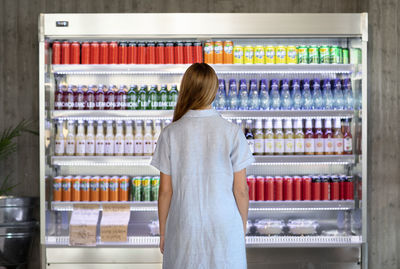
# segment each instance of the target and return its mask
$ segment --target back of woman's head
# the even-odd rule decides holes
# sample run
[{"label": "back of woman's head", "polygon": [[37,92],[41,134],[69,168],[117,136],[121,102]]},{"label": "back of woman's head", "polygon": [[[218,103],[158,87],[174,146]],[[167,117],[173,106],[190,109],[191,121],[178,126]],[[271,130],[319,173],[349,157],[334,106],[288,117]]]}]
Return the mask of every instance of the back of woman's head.
[{"label": "back of woman's head", "polygon": [[173,121],[177,121],[189,110],[194,110],[204,108],[210,105],[213,101],[216,95],[218,88],[218,78],[213,68],[209,65],[205,63],[195,63],[188,68],[183,76],[181,83],[180,88],[177,104],[174,113]]}]

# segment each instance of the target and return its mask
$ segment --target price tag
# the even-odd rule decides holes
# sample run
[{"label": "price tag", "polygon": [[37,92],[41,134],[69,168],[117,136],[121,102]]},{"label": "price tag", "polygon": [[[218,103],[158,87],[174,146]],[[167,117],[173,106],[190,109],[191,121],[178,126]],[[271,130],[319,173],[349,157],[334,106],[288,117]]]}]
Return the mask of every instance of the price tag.
[{"label": "price tag", "polygon": [[128,225],[130,218],[130,204],[108,204],[103,206],[103,213],[100,226],[100,234],[102,242],[127,242],[127,231]]},{"label": "price tag", "polygon": [[81,204],[79,205],[74,205],[74,207],[71,218],[70,223],[69,233],[70,239],[69,241],[71,246],[92,246],[96,245],[96,233],[99,214],[99,206],[90,204]]}]

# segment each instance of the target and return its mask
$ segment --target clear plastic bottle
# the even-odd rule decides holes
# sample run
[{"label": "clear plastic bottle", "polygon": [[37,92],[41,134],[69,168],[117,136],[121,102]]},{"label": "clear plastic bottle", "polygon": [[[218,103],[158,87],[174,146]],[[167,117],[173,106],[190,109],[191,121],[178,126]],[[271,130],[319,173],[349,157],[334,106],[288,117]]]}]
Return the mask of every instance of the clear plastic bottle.
[{"label": "clear plastic bottle", "polygon": [[337,155],[343,155],[344,151],[344,142],[343,135],[341,129],[341,123],[340,119],[336,118],[334,121],[333,139],[334,141],[334,154]]},{"label": "clear plastic bottle", "polygon": [[312,119],[308,119],[310,118],[306,119],[305,132],[304,136],[305,138],[305,155],[314,155],[315,153],[315,142],[313,128],[312,123]]},{"label": "clear plastic bottle", "polygon": [[134,153],[134,139],[133,132],[132,121],[128,120],[130,121],[125,121],[125,130],[124,149],[124,155],[127,156],[132,156]]},{"label": "clear plastic bottle", "polygon": [[143,149],[144,151],[143,142],[143,121],[141,120],[139,120],[135,122],[135,141],[134,143],[135,147],[135,151],[134,155],[137,156],[143,156]]},{"label": "clear plastic bottle", "polygon": [[308,79],[304,79],[302,82],[302,91],[303,107],[301,107],[305,110],[309,110],[313,109],[313,101],[311,92],[310,87],[310,83]]},{"label": "clear plastic bottle", "polygon": [[226,94],[225,85],[225,81],[224,79],[220,79],[218,80],[219,86],[217,92],[216,99],[215,97],[214,103],[215,109],[220,110],[225,110],[226,108]]},{"label": "clear plastic bottle", "polygon": [[159,137],[162,129],[161,125],[161,121],[160,120],[156,120],[155,123],[155,125],[153,137],[153,152],[152,152],[153,154],[156,148]]},{"label": "clear plastic bottle", "polygon": [[254,154],[257,155],[263,155],[264,153],[264,136],[262,126],[262,121],[261,119],[257,119],[255,124],[254,139]]},{"label": "clear plastic bottle", "polygon": [[63,132],[63,121],[61,120],[60,119],[57,123],[57,132],[55,138],[55,149],[54,149],[56,157],[57,156],[61,156],[65,154],[65,138]]},{"label": "clear plastic bottle", "polygon": [[246,123],[245,132],[245,136],[247,140],[249,146],[252,153],[254,154],[254,136],[252,130],[252,120],[247,120]]},{"label": "clear plastic bottle", "polygon": [[313,108],[316,109],[320,110],[324,108],[325,107],[324,102],[324,101],[320,87],[320,81],[319,79],[315,79],[312,81],[312,85],[313,91],[312,90],[313,100]]},{"label": "clear plastic bottle", "polygon": [[66,154],[67,156],[71,156],[75,155],[76,146],[75,133],[75,121],[71,120],[73,121],[68,121],[67,125],[68,127],[68,133],[66,139]]},{"label": "clear plastic bottle", "polygon": [[281,88],[280,92],[281,98],[281,109],[286,110],[291,110],[292,108],[292,100],[289,88],[289,80],[287,79],[283,79],[281,82]]},{"label": "clear plastic bottle", "polygon": [[302,119],[296,119],[294,123],[294,129],[295,147],[295,154],[298,155],[304,155],[305,149],[305,143],[304,138],[305,136],[303,130],[303,124]]},{"label": "clear plastic bottle", "polygon": [[270,83],[270,95],[271,109],[274,110],[279,110],[280,108],[281,102],[281,98],[279,92],[279,87],[278,82],[276,79],[272,79]]},{"label": "clear plastic bottle", "polygon": [[325,79],[323,82],[322,87],[322,93],[324,101],[325,106],[323,107],[327,110],[332,110],[334,107],[334,101],[332,92],[331,87],[331,83],[329,79]]},{"label": "clear plastic bottle", "polygon": [[237,110],[239,106],[238,90],[237,87],[236,80],[234,79],[230,79],[229,82],[229,88],[227,100],[228,100],[227,105],[227,109],[232,110]]},{"label": "clear plastic bottle", "polygon": [[354,108],[354,98],[351,83],[351,79],[345,79],[343,82],[343,88],[344,104],[344,108],[348,110],[353,110]]},{"label": "clear plastic bottle", "polygon": [[314,140],[315,142],[315,154],[318,155],[323,155],[324,153],[324,142],[322,128],[322,123],[321,119],[316,119],[315,122]]},{"label": "clear plastic bottle", "polygon": [[123,129],[123,125],[121,120],[118,120],[116,123],[116,132],[114,142],[115,140],[114,149],[114,154],[117,156],[123,156],[124,154],[124,138]]},{"label": "clear plastic bottle", "polygon": [[99,120],[98,122],[97,120],[97,128],[95,140],[95,155],[98,156],[103,156],[105,152],[105,141],[104,132],[103,121]]},{"label": "clear plastic bottle", "polygon": [[265,155],[273,155],[274,153],[274,136],[272,119],[268,118],[264,123],[264,149]]},{"label": "clear plastic bottle", "polygon": [[91,120],[90,119],[87,123],[87,130],[85,142],[85,152],[86,156],[93,156],[95,153],[95,139],[93,121]]},{"label": "clear plastic bottle", "polygon": [[326,118],[328,119],[325,119],[325,128],[323,137],[324,143],[324,154],[327,155],[332,155],[334,152],[334,142],[332,130],[332,122],[330,118]]},{"label": "clear plastic bottle", "polygon": [[287,155],[293,155],[294,153],[294,134],[292,128],[292,120],[290,119],[288,119],[284,121],[284,154]]},{"label": "clear plastic bottle", "polygon": [[284,153],[284,135],[282,129],[282,120],[280,119],[276,119],[274,125],[274,154],[277,155],[283,155]]},{"label": "clear plastic bottle", "polygon": [[349,155],[353,154],[353,143],[351,131],[350,127],[350,123],[349,119],[345,119],[343,123],[343,130],[344,148],[344,154]]},{"label": "clear plastic bottle", "polygon": [[269,110],[270,108],[270,100],[267,81],[266,79],[261,79],[260,84],[259,91],[260,91],[259,95],[260,103],[260,109],[263,110]]},{"label": "clear plastic bottle", "polygon": [[333,89],[334,104],[334,109],[341,110],[343,109],[344,105],[343,94],[342,90],[341,81],[340,79],[336,79],[333,82],[334,91]]},{"label": "clear plastic bottle", "polygon": [[84,124],[83,120],[79,120],[78,123],[78,128],[77,133],[75,138],[76,140],[76,155],[79,156],[85,156],[85,151],[86,143],[85,139],[86,137],[85,135]]},{"label": "clear plastic bottle", "polygon": [[114,155],[115,139],[113,126],[113,122],[111,121],[107,121],[106,133],[105,140],[105,145],[104,149],[106,157],[107,156],[112,156]]},{"label": "clear plastic bottle", "polygon": [[292,87],[292,92],[291,94],[293,102],[293,109],[296,110],[301,110],[303,105],[303,100],[300,88],[300,84],[298,79],[293,79],[291,89]]},{"label": "clear plastic bottle", "polygon": [[239,110],[247,110],[248,108],[248,102],[249,98],[248,93],[247,83],[245,79],[241,79],[239,83]]},{"label": "clear plastic bottle", "polygon": [[250,80],[249,99],[249,105],[248,103],[249,110],[259,110],[260,108],[259,92],[257,86],[257,80],[253,79]]},{"label": "clear plastic bottle", "polygon": [[143,143],[143,155],[146,156],[151,156],[153,152],[153,136],[152,125],[152,121],[147,119],[144,130]]}]

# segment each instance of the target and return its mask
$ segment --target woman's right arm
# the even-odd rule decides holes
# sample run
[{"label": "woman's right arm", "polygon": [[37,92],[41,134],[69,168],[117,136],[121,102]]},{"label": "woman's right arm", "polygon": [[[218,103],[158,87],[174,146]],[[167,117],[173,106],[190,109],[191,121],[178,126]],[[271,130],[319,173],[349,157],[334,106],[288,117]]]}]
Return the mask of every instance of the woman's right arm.
[{"label": "woman's right arm", "polygon": [[171,176],[160,172],[160,183],[158,203],[158,214],[159,218],[160,236],[160,249],[163,254],[164,251],[164,242],[165,230],[166,222],[170,206],[172,195],[173,193]]},{"label": "woman's right arm", "polygon": [[243,223],[244,232],[246,235],[246,229],[248,214],[249,202],[248,187],[246,179],[246,169],[243,169],[239,171],[234,173],[233,191],[234,195]]}]

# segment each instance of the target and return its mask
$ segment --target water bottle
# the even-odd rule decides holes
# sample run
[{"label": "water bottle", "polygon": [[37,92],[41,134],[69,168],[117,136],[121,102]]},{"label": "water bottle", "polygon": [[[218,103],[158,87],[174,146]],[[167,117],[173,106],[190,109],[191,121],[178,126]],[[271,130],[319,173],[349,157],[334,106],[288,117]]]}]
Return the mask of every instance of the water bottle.
[{"label": "water bottle", "polygon": [[227,109],[232,110],[237,110],[239,105],[238,93],[236,81],[235,79],[230,79],[229,82],[229,88],[227,100]]},{"label": "water bottle", "polygon": [[351,80],[349,79],[344,79],[343,84],[343,90],[344,104],[344,108],[348,110],[353,110],[354,108],[354,101],[352,89],[351,84]]},{"label": "water bottle", "polygon": [[225,110],[226,108],[226,95],[225,84],[225,80],[223,79],[218,79],[219,85],[217,93],[215,100],[215,108],[218,110]]},{"label": "water bottle", "polygon": [[281,109],[286,110],[291,110],[292,108],[292,99],[290,94],[289,85],[289,80],[287,79],[283,79],[281,82]]},{"label": "water bottle", "polygon": [[334,102],[333,95],[331,89],[331,83],[329,79],[325,79],[322,84],[322,93],[324,101],[325,106],[323,107],[327,110],[332,110],[334,107]]},{"label": "water bottle", "polygon": [[304,79],[302,82],[302,94],[303,104],[302,108],[305,110],[311,110],[313,107],[313,101],[311,92],[310,88],[310,84],[309,79]]},{"label": "water bottle", "polygon": [[313,98],[313,105],[314,109],[323,109],[324,107],[324,101],[322,95],[322,93],[320,87],[320,80],[318,79],[314,79],[311,84],[312,84],[312,86],[313,92],[312,90]]},{"label": "water bottle", "polygon": [[248,106],[250,111],[251,110],[259,110],[260,106],[259,101],[259,92],[257,86],[257,80],[255,79],[251,79],[253,80],[250,80],[249,100]]},{"label": "water bottle", "polygon": [[280,110],[281,100],[278,87],[278,82],[276,79],[272,79],[270,83],[270,95],[271,109],[274,110]]},{"label": "water bottle", "polygon": [[292,95],[293,105],[293,109],[298,110],[300,110],[301,109],[303,105],[303,101],[300,89],[300,84],[298,79],[294,79],[293,78],[291,87],[292,89]]},{"label": "water bottle", "polygon": [[260,99],[260,109],[263,110],[269,110],[270,108],[270,99],[268,89],[267,81],[266,79],[262,79],[260,82],[260,91],[259,95]]},{"label": "water bottle", "polygon": [[239,82],[239,110],[247,110],[248,108],[248,98],[249,100],[248,93],[247,84],[245,79],[241,79]]},{"label": "water bottle", "polygon": [[333,89],[334,105],[334,109],[340,110],[343,109],[343,104],[344,104],[342,88],[340,79],[335,79],[332,84],[333,84],[334,90]]}]

